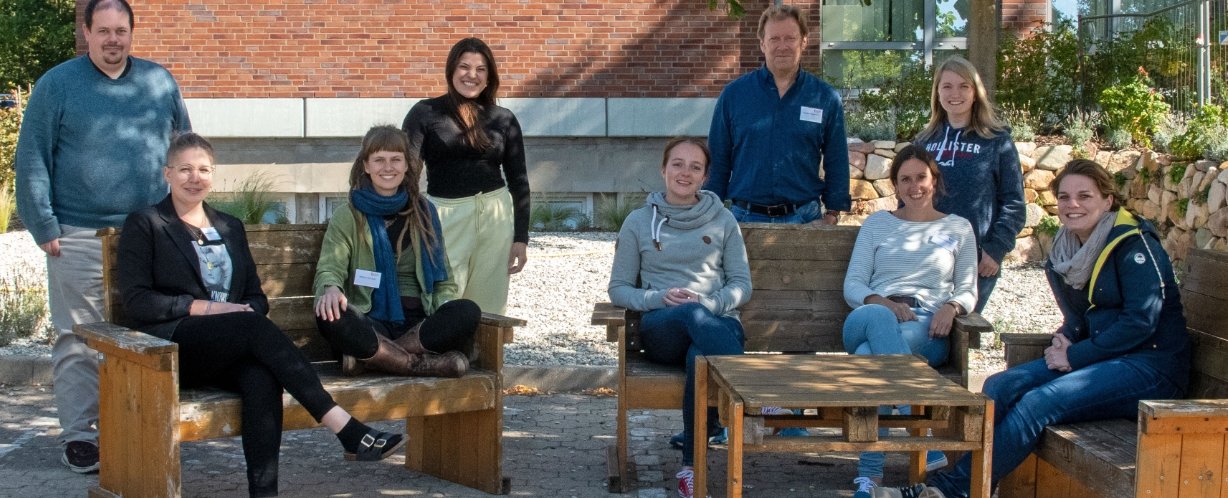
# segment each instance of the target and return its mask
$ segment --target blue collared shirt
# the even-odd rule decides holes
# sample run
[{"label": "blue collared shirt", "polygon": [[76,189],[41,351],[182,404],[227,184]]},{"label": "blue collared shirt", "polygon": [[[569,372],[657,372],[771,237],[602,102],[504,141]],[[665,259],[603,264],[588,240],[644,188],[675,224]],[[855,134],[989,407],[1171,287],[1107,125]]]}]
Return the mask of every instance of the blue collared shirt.
[{"label": "blue collared shirt", "polygon": [[712,154],[709,179],[704,187],[723,198],[765,205],[788,203],[801,205],[818,199],[827,210],[846,211],[850,209],[848,152],[841,99],[835,89],[804,70],[799,70],[797,80],[781,98],[771,72],[764,66],[737,79],[727,85],[717,101],[708,139]]}]

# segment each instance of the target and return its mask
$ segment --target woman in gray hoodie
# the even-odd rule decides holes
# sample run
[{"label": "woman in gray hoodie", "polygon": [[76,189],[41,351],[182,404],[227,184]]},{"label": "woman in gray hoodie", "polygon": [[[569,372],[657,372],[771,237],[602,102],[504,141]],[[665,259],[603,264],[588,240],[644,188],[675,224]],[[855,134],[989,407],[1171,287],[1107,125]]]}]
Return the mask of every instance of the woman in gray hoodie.
[{"label": "woman in gray hoodie", "polygon": [[[645,206],[632,212],[625,221],[619,234],[608,292],[615,305],[643,312],[641,323],[641,340],[647,357],[654,362],[685,367],[687,375],[682,409],[684,420],[682,470],[677,474],[680,495],[690,498],[693,487],[692,452],[695,443],[693,399],[694,359],[697,355],[743,354],[744,333],[736,311],[751,295],[750,272],[743,240],[737,221],[713,192],[699,190],[707,179],[710,155],[706,146],[700,139],[676,138],[667,143],[661,168],[666,190],[649,194]],[[709,412],[710,427],[715,426],[714,413]]]}]

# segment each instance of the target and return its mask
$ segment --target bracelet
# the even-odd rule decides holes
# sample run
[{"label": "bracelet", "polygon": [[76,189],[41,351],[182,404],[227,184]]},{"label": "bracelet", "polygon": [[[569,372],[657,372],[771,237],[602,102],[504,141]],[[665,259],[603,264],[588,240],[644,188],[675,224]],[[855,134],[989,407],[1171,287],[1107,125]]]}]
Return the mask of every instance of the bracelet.
[{"label": "bracelet", "polygon": [[945,303],[944,304],[952,306],[957,316],[963,314],[962,307],[960,304],[954,301],[949,301]]},{"label": "bracelet", "polygon": [[207,301],[206,307],[204,313],[206,315],[210,314],[211,304],[212,306],[213,301],[209,300],[210,301]]}]

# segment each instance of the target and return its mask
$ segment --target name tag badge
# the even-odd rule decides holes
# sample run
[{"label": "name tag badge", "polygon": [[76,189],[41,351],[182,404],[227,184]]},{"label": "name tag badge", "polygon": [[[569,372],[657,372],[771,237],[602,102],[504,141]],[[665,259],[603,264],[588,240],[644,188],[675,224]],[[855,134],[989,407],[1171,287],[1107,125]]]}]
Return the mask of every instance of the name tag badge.
[{"label": "name tag badge", "polygon": [[936,234],[930,237],[930,242],[938,246],[951,252],[955,252],[957,250],[958,242],[952,237],[945,234]]},{"label": "name tag badge", "polygon": [[359,269],[355,272],[354,285],[372,288],[378,288],[380,285],[382,275],[378,272]]},{"label": "name tag badge", "polygon": [[801,106],[800,116],[800,120],[816,123],[822,123],[823,111],[824,110],[816,108]]},{"label": "name tag badge", "polygon": [[220,235],[217,230],[213,227],[206,227],[201,230],[206,240],[212,242],[220,241],[221,239]]}]

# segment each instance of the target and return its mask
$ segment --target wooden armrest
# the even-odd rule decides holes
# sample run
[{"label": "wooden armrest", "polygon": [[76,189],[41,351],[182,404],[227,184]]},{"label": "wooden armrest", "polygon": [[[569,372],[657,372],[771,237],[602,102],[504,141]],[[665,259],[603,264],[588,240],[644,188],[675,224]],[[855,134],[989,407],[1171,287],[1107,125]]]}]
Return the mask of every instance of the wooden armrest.
[{"label": "wooden armrest", "polygon": [[1019,365],[1043,357],[1044,349],[1051,345],[1052,335],[1035,333],[1003,333],[1000,338],[1004,344],[1004,357],[1007,368]]},{"label": "wooden armrest", "polygon": [[1139,404],[1140,415],[1151,418],[1170,417],[1192,417],[1205,418],[1228,417],[1228,399],[1178,399],[1174,400],[1142,400]]},{"label": "wooden armrest", "polygon": [[974,349],[979,349],[981,346],[981,334],[987,332],[993,332],[993,326],[978,313],[973,312],[955,318],[952,329],[952,334],[958,337],[967,337],[968,347]]},{"label": "wooden armrest", "polygon": [[518,318],[510,317],[488,312],[482,312],[481,318],[479,323],[483,325],[490,325],[498,327],[508,327],[525,326],[528,322]]},{"label": "wooden armrest", "polygon": [[178,350],[178,344],[151,335],[107,322],[94,322],[96,323],[74,325],[73,330],[75,334],[84,339],[89,346],[99,352],[117,359],[136,363],[156,370],[165,371],[174,369]]},{"label": "wooden armrest", "polygon": [[595,303],[590,322],[591,325],[604,325],[607,330],[607,342],[621,342],[625,324],[625,308],[619,307],[607,302],[599,302]]}]

